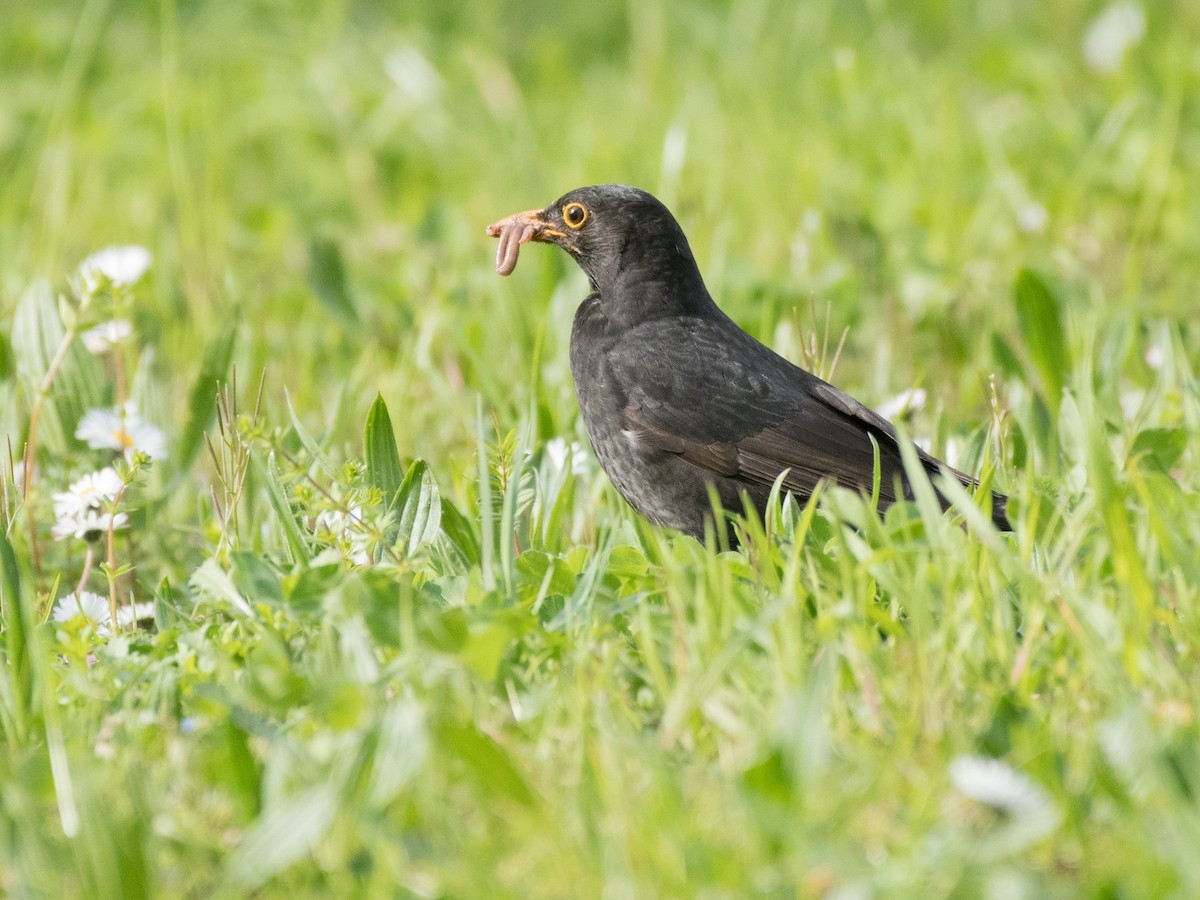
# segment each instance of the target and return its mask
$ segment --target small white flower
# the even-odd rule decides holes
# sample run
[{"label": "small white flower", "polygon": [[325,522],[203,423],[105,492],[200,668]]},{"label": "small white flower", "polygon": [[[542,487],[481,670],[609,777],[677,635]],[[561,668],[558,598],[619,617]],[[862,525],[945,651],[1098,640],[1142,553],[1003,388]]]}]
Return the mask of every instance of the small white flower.
[{"label": "small white flower", "polygon": [[1145,34],[1146,24],[1145,15],[1140,5],[1129,0],[1120,0],[1105,9],[1088,25],[1083,38],[1083,56],[1088,66],[1096,72],[1107,73],[1114,71],[1120,67],[1128,50],[1139,42]]},{"label": "small white flower", "polygon": [[79,513],[60,517],[51,529],[52,535],[57,541],[72,537],[90,542],[98,540],[107,534],[109,530],[119,530],[128,526],[128,516],[124,513],[113,514],[89,509]]},{"label": "small white flower", "polygon": [[1044,811],[1051,803],[1044,790],[1027,776],[1000,760],[980,756],[960,755],[950,763],[949,772],[952,781],[957,789],[970,798],[999,810],[1012,813],[1027,813]]},{"label": "small white flower", "polygon": [[122,247],[105,247],[79,263],[79,279],[87,293],[95,292],[104,278],[118,287],[124,287],[138,282],[150,267],[154,259],[147,248],[132,244]]},{"label": "small white flower", "polygon": [[87,349],[92,353],[98,355],[108,352],[120,343],[132,335],[132,324],[126,319],[115,319],[103,323],[83,333],[81,339]]},{"label": "small white flower", "polygon": [[916,387],[904,390],[880,404],[877,411],[884,418],[890,420],[906,414],[916,412],[922,409],[926,403],[927,393],[923,388]]},{"label": "small white flower", "polygon": [[117,611],[117,621],[123,628],[137,623],[139,620],[155,618],[154,602],[146,601],[132,604],[131,606],[120,606]]},{"label": "small white flower", "polygon": [[579,474],[587,471],[590,461],[587,451],[576,441],[567,442],[564,437],[556,437],[547,442],[545,446],[545,454],[555,472],[560,472],[564,470],[569,459],[572,473]]},{"label": "small white flower", "polygon": [[1031,201],[1022,205],[1017,212],[1017,223],[1020,230],[1028,234],[1034,234],[1042,232],[1048,223],[1049,217],[1047,210],[1042,204],[1035,201]]},{"label": "small white flower", "polygon": [[1148,346],[1144,355],[1144,360],[1146,364],[1151,370],[1156,371],[1160,370],[1165,362],[1166,357],[1163,347],[1159,344],[1155,343]]},{"label": "small white flower", "polygon": [[105,503],[116,498],[123,488],[123,480],[112,467],[107,467],[87,475],[70,485],[67,491],[53,494],[53,501],[56,517],[61,518],[79,515],[88,510],[100,511]]},{"label": "small white flower", "polygon": [[79,266],[78,275],[85,289],[90,292],[95,290],[103,277],[118,287],[132,285],[142,278],[152,263],[152,256],[146,248],[136,245],[106,247],[86,258]]},{"label": "small white flower", "polygon": [[366,565],[371,562],[369,547],[370,538],[363,529],[361,508],[353,505],[348,511],[336,510],[326,510],[318,514],[315,523],[315,529],[319,536],[323,532],[342,548],[350,562],[357,565]]},{"label": "small white flower", "polygon": [[436,100],[442,91],[443,83],[439,73],[424,55],[414,46],[405,46],[394,50],[387,54],[384,65],[386,72],[405,98],[414,106],[425,106]]},{"label": "small white flower", "polygon": [[167,453],[165,436],[161,430],[145,421],[127,405],[123,411],[120,407],[112,409],[94,409],[87,412],[80,422],[75,437],[86,442],[94,449],[112,449],[122,451],[128,459],[132,457],[134,451],[142,451],[153,459],[164,459]]},{"label": "small white flower", "polygon": [[87,619],[95,628],[99,636],[110,636],[111,612],[107,598],[89,591],[68,594],[60,599],[55,606],[52,619],[57,622],[67,622],[79,617]]}]

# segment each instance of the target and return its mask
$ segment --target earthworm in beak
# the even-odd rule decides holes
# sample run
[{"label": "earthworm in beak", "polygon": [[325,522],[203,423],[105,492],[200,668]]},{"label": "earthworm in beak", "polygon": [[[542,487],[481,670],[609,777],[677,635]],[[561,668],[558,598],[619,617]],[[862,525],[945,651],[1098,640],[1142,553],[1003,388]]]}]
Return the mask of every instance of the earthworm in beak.
[{"label": "earthworm in beak", "polygon": [[517,213],[487,227],[487,235],[499,238],[495,264],[497,273],[505,277],[514,271],[518,260],[520,245],[536,239],[545,225],[538,217],[540,210],[531,210],[525,212]]}]

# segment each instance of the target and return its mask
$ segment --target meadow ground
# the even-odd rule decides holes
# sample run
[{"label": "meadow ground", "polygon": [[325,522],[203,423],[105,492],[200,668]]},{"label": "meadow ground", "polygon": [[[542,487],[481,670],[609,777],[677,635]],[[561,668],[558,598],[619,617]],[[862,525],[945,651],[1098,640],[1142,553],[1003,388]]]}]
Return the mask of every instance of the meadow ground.
[{"label": "meadow ground", "polygon": [[[704,2],[404,4],[55,1],[0,7],[0,585],[4,622],[0,694],[0,890],[10,896],[653,896],[1200,896],[1200,394],[1200,6],[1186,2]],[[645,526],[616,497],[585,447],[567,365],[568,325],[586,284],[561,252],[528,247],[513,278],[496,278],[484,224],[601,180],[635,183],[661,196],[684,223],[713,294],[741,325],[791,358],[827,369],[846,330],[834,381],[872,406],[920,388],[903,421],[909,433],[1010,493],[1014,535],[997,535],[967,496],[944,518],[927,494],[878,521],[861,497],[836,494],[747,523],[744,550],[727,551]],[[79,264],[105,246],[136,249]]]}]

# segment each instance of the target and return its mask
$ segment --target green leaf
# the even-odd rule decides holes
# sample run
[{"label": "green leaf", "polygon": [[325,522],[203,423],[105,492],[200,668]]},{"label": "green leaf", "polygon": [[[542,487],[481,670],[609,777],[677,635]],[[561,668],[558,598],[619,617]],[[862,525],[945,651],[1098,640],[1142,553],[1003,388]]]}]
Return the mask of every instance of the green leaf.
[{"label": "green leaf", "polygon": [[31,284],[21,297],[14,314],[12,330],[12,343],[15,354],[16,370],[36,389],[48,370],[50,363],[65,332],[59,317],[52,290],[48,282],[44,280],[38,280]]},{"label": "green leaf", "polygon": [[1167,472],[1176,464],[1187,448],[1188,434],[1183,428],[1148,428],[1137,435],[1132,448],[1132,456],[1142,456],[1143,463]]},{"label": "green leaf", "polygon": [[394,536],[389,534],[389,543],[401,540],[406,555],[411,556],[421,545],[435,540],[440,533],[441,511],[441,498],[436,482],[426,463],[419,458],[412,463],[391,505],[391,511],[397,514]]},{"label": "green leaf", "polygon": [[259,463],[255,456],[256,465],[264,476],[269,500],[279,519],[284,533],[292,563],[307,563],[311,558],[311,553],[306,539],[307,535],[292,507],[290,499],[277,467],[274,453],[270,453],[265,465]]},{"label": "green leaf", "polygon": [[993,332],[991,336],[991,351],[993,361],[1002,376],[1009,378],[1017,376],[1021,371],[1021,365],[1013,350],[1000,334]]},{"label": "green leaf", "polygon": [[239,592],[252,602],[260,600],[276,605],[283,603],[283,593],[277,573],[258,555],[243,551],[235,551],[230,554],[232,579]]},{"label": "green leaf", "polygon": [[234,346],[239,324],[238,316],[234,314],[229,317],[225,325],[207,349],[204,360],[191,389],[187,406],[188,419],[181,433],[177,450],[173,456],[176,469],[182,473],[188,470],[203,447],[204,434],[212,422],[215,411],[218,382],[226,377],[231,365]]},{"label": "green leaf", "polygon": [[320,608],[323,601],[338,585],[344,574],[342,564],[338,562],[303,569],[282,578],[282,589],[288,604],[294,609],[301,612],[311,612]]},{"label": "green leaf", "polygon": [[384,401],[380,393],[371,407],[366,421],[364,439],[368,482],[380,490],[389,506],[405,479],[390,417]]},{"label": "green leaf", "polygon": [[295,796],[273,803],[257,820],[228,860],[228,877],[232,884],[245,888],[254,888],[264,883],[273,875],[305,856],[330,827],[338,808],[337,796],[332,785],[322,783]]},{"label": "green leaf", "polygon": [[[66,352],[51,387],[50,402],[44,404],[38,438],[39,446],[55,455],[86,446],[74,437],[79,420],[88,409],[103,405],[106,401],[106,379],[98,360],[75,342]],[[37,393],[66,335],[54,294],[47,282],[39,281],[32,284],[19,301],[13,320],[12,341],[16,371],[20,374],[31,397]]]},{"label": "green leaf", "polygon": [[1053,411],[1057,412],[1063,388],[1072,366],[1062,324],[1059,302],[1044,281],[1031,270],[1024,269],[1018,275],[1015,287],[1015,297],[1020,331],[1033,363],[1041,379],[1047,401]]},{"label": "green leaf", "polygon": [[21,740],[25,737],[33,701],[33,669],[28,643],[32,625],[32,615],[29,605],[29,598],[25,596],[15,553],[6,536],[0,531],[0,599],[7,641],[7,671],[2,677],[9,682],[5,694],[10,706],[5,712],[6,731],[10,725]]},{"label": "green leaf", "polygon": [[6,335],[0,332],[0,381],[9,379],[15,372],[15,362],[13,357],[13,353]]},{"label": "green leaf", "polygon": [[455,549],[469,566],[477,565],[480,560],[479,540],[469,520],[444,496],[441,500],[441,529]]},{"label": "green leaf", "polygon": [[285,386],[284,391],[285,400],[293,428],[301,443],[325,475],[331,478],[338,478],[338,472],[325,451],[305,427],[295,412],[289,393]]},{"label": "green leaf", "polygon": [[445,653],[457,653],[465,647],[469,638],[469,623],[465,611],[461,608],[455,607],[444,609],[426,607],[422,609],[416,624],[416,633],[421,642],[432,649]]},{"label": "green leaf", "polygon": [[336,242],[328,238],[316,236],[311,239],[308,278],[309,285],[323,306],[343,323],[350,325],[357,324],[358,317],[353,298],[351,294],[340,248]]},{"label": "green leaf", "polygon": [[534,795],[527,782],[506,751],[492,739],[471,726],[447,725],[442,726],[439,735],[444,751],[464,764],[475,777],[482,788],[494,796],[505,797],[527,807],[533,805]]},{"label": "green leaf", "polygon": [[191,586],[206,597],[226,603],[247,617],[254,617],[254,612],[237,588],[229,574],[222,568],[215,558],[209,558],[199,565],[192,574],[190,581]]}]

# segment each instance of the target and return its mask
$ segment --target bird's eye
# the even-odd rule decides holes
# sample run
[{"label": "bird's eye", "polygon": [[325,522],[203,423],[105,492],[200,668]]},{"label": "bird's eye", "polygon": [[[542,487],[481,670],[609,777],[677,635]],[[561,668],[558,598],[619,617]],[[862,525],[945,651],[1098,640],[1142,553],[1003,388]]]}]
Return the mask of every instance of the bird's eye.
[{"label": "bird's eye", "polygon": [[577,230],[585,224],[589,215],[587,208],[583,204],[576,202],[572,202],[563,207],[562,213],[564,222],[572,229]]}]

